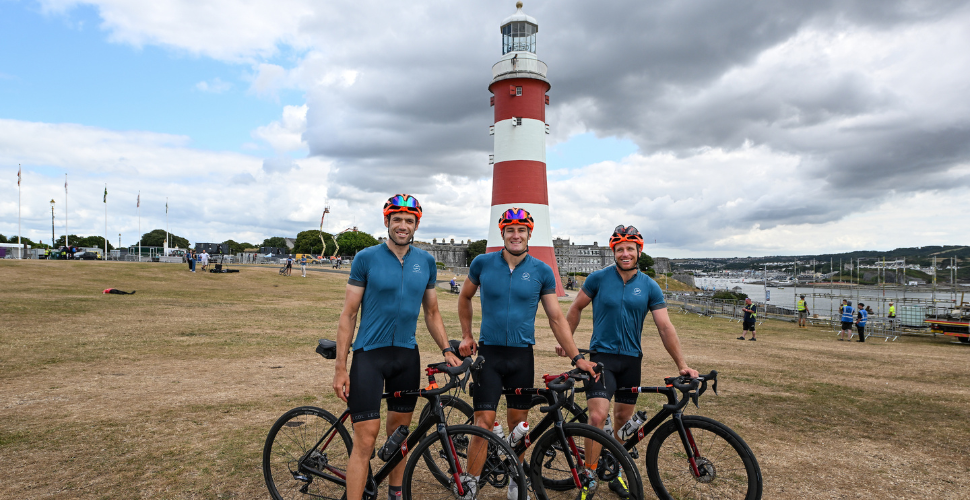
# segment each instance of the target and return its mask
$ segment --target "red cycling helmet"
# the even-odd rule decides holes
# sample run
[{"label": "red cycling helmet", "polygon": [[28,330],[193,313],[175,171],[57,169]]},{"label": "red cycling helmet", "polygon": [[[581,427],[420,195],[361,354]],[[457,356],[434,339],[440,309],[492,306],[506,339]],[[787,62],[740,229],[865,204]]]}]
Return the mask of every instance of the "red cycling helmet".
[{"label": "red cycling helmet", "polygon": [[420,204],[417,199],[410,195],[406,194],[397,194],[388,199],[383,208],[383,215],[386,217],[395,212],[404,212],[414,214],[419,221],[423,212]]},{"label": "red cycling helmet", "polygon": [[498,224],[500,231],[504,231],[505,226],[517,224],[526,226],[531,232],[534,227],[534,220],[527,210],[519,208],[513,207],[503,212],[499,219]]},{"label": "red cycling helmet", "polygon": [[609,246],[612,251],[616,245],[623,242],[633,242],[637,245],[638,251],[642,251],[643,245],[643,238],[634,226],[626,226],[620,225],[615,228],[609,242]]}]

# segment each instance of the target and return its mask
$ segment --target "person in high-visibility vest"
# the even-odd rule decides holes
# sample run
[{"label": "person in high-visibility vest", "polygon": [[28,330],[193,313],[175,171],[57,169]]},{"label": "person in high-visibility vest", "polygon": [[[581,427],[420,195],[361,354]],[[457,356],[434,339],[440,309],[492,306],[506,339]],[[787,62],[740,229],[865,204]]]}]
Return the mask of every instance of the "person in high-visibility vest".
[{"label": "person in high-visibility vest", "polygon": [[797,301],[798,321],[799,327],[803,328],[807,328],[807,318],[809,313],[805,299],[805,295],[800,295],[800,300]]},{"label": "person in high-visibility vest", "polygon": [[890,326],[890,327],[894,327],[895,325],[896,311],[895,306],[893,302],[889,302],[889,308],[888,315]]},{"label": "person in high-visibility vest", "polygon": [[858,316],[856,322],[856,324],[859,336],[858,342],[865,342],[865,327],[867,323],[868,311],[864,308],[864,304],[860,302],[858,305]]},{"label": "person in high-visibility vest", "polygon": [[839,341],[850,340],[852,335],[853,313],[854,312],[851,301],[845,300],[844,298],[841,310],[841,330],[839,336]]}]

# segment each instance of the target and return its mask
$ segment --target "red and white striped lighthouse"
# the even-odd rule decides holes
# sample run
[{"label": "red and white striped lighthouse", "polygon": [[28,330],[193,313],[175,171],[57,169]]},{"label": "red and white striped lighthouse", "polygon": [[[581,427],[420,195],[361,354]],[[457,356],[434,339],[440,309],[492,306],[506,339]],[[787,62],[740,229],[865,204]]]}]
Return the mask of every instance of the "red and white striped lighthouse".
[{"label": "red and white striped lighthouse", "polygon": [[524,208],[534,217],[535,225],[529,245],[529,254],[551,266],[557,281],[557,296],[565,295],[560,278],[552,241],[546,174],[545,145],[548,126],[545,122],[545,107],[550,102],[546,93],[551,87],[546,75],[548,67],[535,55],[538,26],[535,19],[522,13],[522,2],[517,2],[517,12],[504,20],[501,25],[503,58],[492,67],[493,78],[489,86],[494,114],[494,124],[491,129],[494,140],[492,195],[487,252],[503,249],[503,241],[497,225],[500,214],[512,207]]}]

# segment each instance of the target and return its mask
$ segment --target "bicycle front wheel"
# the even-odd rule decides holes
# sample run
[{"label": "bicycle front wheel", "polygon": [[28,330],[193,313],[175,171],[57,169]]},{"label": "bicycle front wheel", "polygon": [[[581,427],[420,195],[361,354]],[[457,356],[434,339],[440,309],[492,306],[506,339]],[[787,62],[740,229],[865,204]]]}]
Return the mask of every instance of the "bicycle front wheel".
[{"label": "bicycle front wheel", "polygon": [[[448,443],[442,443],[439,435],[434,430],[420,442],[413,452],[406,465],[402,485],[404,499],[458,499],[462,500],[481,499],[508,499],[509,484],[516,483],[518,490],[518,499],[527,499],[527,483],[522,469],[508,443],[489,432],[476,426],[464,425],[447,426]],[[469,469],[470,445],[472,437],[483,438],[488,446],[479,447],[480,460],[484,465],[477,481]],[[449,457],[454,457],[456,468],[451,467]]]},{"label": "bicycle front wheel", "polygon": [[[263,449],[263,471],[266,484],[273,500],[310,499],[340,499],[345,496],[345,483],[337,483],[335,479],[345,481],[352,441],[344,426],[330,413],[320,408],[307,406],[292,409],[279,418],[269,432]],[[329,434],[318,449],[312,449],[329,430]]]},{"label": "bicycle front wheel", "polygon": [[[562,424],[566,442],[562,442],[555,428],[544,433],[535,444],[527,471],[537,497],[543,499],[564,499],[589,498],[598,491],[609,490],[611,482],[619,478],[633,499],[643,499],[642,482],[637,468],[626,450],[605,432],[585,424]],[[600,456],[594,473],[586,463],[586,440],[597,442],[601,447]],[[598,496],[610,496],[605,493]],[[576,484],[577,478],[581,484]]]},{"label": "bicycle front wheel", "polygon": [[762,480],[759,466],[753,453],[743,440],[730,428],[714,420],[699,416],[683,416],[682,421],[699,454],[695,459],[699,475],[695,477],[674,420],[668,421],[655,432],[647,446],[646,465],[648,478],[659,499],[732,499],[759,500],[762,494]]}]

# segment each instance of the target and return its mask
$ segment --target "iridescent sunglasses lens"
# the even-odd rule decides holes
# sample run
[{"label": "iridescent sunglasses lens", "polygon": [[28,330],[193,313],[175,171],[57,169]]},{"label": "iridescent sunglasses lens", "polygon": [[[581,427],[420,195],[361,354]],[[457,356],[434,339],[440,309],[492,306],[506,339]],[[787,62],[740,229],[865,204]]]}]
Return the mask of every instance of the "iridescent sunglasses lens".
[{"label": "iridescent sunglasses lens", "polygon": [[504,215],[504,219],[513,220],[522,220],[528,218],[524,209],[513,210],[515,209],[508,209]]},{"label": "iridescent sunglasses lens", "polygon": [[391,204],[400,207],[404,207],[415,208],[417,203],[416,199],[413,197],[405,195],[397,195],[391,199]]}]

